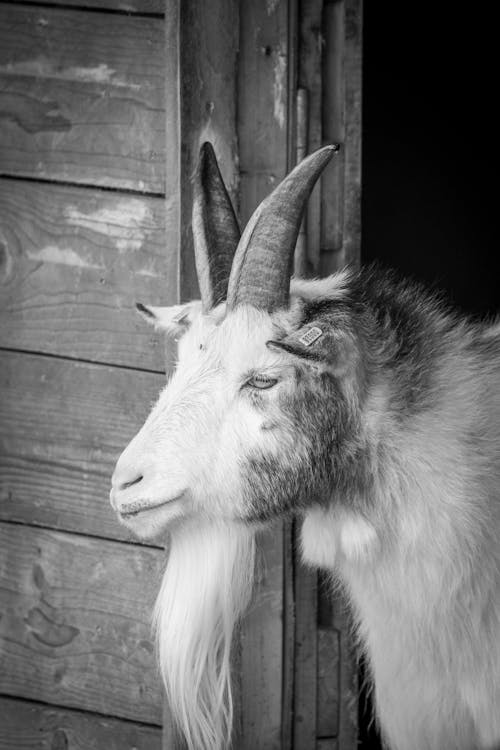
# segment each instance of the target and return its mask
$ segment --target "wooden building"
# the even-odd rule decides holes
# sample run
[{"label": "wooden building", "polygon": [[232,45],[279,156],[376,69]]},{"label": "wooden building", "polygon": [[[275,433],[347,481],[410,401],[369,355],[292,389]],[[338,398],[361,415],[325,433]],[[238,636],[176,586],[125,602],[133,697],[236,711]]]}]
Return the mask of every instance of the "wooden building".
[{"label": "wooden building", "polygon": [[[134,301],[171,304],[197,295],[190,233],[191,177],[200,141],[212,140],[242,223],[300,156],[327,142],[341,141],[343,151],[313,194],[298,245],[296,264],[298,272],[322,274],[359,257],[360,228],[361,0],[55,0],[27,2],[0,2],[0,388],[0,750],[168,750],[174,747],[168,710],[164,703],[150,636],[150,613],[166,557],[161,548],[136,542],[117,524],[108,502],[109,481],[116,458],[143,421],[162,383],[174,353],[134,314]],[[255,601],[242,626],[238,750],[354,750],[357,730],[357,671],[350,651],[344,607],[298,564],[293,542],[295,530],[280,523],[260,539],[262,561]]]}]

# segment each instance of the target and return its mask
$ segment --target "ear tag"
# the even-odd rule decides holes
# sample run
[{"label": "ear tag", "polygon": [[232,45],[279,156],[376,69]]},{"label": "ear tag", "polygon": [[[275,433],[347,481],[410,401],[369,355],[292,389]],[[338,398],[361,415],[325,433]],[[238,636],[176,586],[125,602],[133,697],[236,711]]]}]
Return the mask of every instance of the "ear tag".
[{"label": "ear tag", "polygon": [[173,318],[173,323],[180,324],[181,324],[185,323],[189,316],[189,312],[187,311],[183,311]]},{"label": "ear tag", "polygon": [[309,346],[313,343],[320,337],[324,334],[321,329],[317,327],[311,327],[299,338],[299,342],[305,346]]}]

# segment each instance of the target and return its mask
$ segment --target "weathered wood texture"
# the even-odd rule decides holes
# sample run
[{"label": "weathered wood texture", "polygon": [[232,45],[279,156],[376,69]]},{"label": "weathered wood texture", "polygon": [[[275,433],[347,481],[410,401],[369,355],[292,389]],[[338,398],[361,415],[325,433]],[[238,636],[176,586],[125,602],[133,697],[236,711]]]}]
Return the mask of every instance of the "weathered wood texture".
[{"label": "weathered wood texture", "polygon": [[[358,710],[359,690],[358,667],[352,636],[352,621],[349,614],[347,604],[343,596],[339,593],[334,596],[333,603],[333,627],[338,635],[339,680],[338,685],[338,692],[340,707],[338,718],[338,740],[339,750],[351,750],[357,747],[358,729]],[[330,647],[332,651],[332,661],[335,662],[336,646],[336,639],[331,639]],[[330,705],[334,706],[334,691],[331,692]]]},{"label": "weathered wood texture", "polygon": [[283,558],[284,542],[283,523],[277,523],[258,538],[259,559],[254,598],[242,624],[241,633],[241,681],[242,727],[237,750],[252,750],[257,747],[266,750],[277,750],[283,748],[281,737],[282,732],[283,660],[284,601],[283,592]]},{"label": "weathered wood texture", "polygon": [[159,584],[164,557],[162,551],[18,525],[0,523],[0,692],[154,724],[161,723],[161,694],[150,635],[149,613]]},{"label": "weathered wood texture", "polygon": [[0,9],[0,173],[161,193],[165,191],[164,51],[162,25],[157,18],[18,6],[1,3]]},{"label": "weathered wood texture", "polygon": [[[165,11],[168,0],[50,0],[50,4],[55,6],[74,7],[81,10],[88,8],[107,11],[115,11],[123,13],[133,13],[162,15]],[[18,5],[27,4],[33,4],[32,0],[14,0]]]},{"label": "weathered wood texture", "polygon": [[15,699],[0,697],[0,750],[161,750],[161,729],[154,727],[68,709],[62,709]]},{"label": "weathered wood texture", "polygon": [[[307,153],[311,153],[323,145],[322,130],[322,57],[324,42],[322,31],[323,0],[303,0],[300,4],[298,79],[298,87],[307,92]],[[306,214],[307,262],[307,275],[317,275],[319,270],[319,264],[321,241],[321,181],[314,189],[309,199]]]},{"label": "weathered wood texture", "polygon": [[324,37],[322,127],[324,142],[341,142],[342,148],[325,173],[322,186],[320,273],[325,275],[349,263],[358,263],[360,256],[361,228],[361,120],[362,0],[326,1],[323,13],[323,29]]},{"label": "weathered wood texture", "polygon": [[295,567],[295,644],[294,667],[294,710],[293,717],[294,739],[293,750],[306,750],[313,747],[318,733],[317,727],[321,719],[318,703],[318,669],[322,669],[321,659],[325,656],[319,652],[317,622],[317,573],[301,566],[297,559]]},{"label": "weathered wood texture", "polygon": [[117,522],[108,501],[110,477],[116,460],[125,446],[141,425],[164,380],[163,376],[135,371],[62,360],[55,358],[3,352],[0,363],[0,518],[126,540],[130,536]]},{"label": "weathered wood texture", "polygon": [[[343,750],[343,748],[338,744],[338,740],[335,738],[321,738],[317,740],[317,741],[315,746],[317,750]],[[356,744],[351,747],[357,747],[357,742]]]},{"label": "weathered wood texture", "polygon": [[0,312],[2,319],[0,346],[159,370],[164,368],[163,342],[134,310],[135,301],[161,305],[175,300],[177,284],[176,228],[163,199],[54,185],[43,185],[21,180],[0,179]]},{"label": "weathered wood texture", "polygon": [[[271,3],[240,3],[240,46],[238,80],[238,132],[241,182],[240,187],[240,216],[244,225],[258,204],[281,180],[287,169],[288,3],[284,0]],[[260,546],[264,573],[259,598],[244,623],[242,635],[242,700],[243,706],[241,750],[272,750],[283,747],[282,738],[290,735],[289,718],[283,688],[283,674],[287,672],[283,661],[288,652],[284,639],[286,628],[284,620],[292,614],[287,611],[283,588],[285,551],[290,539],[285,539],[282,523],[277,523],[269,533],[263,535]]]},{"label": "weathered wood texture", "polygon": [[[344,1],[340,2],[327,2],[324,9],[323,30],[325,41],[325,47],[323,61],[323,97],[322,118],[323,138],[328,142],[342,143],[342,147],[324,177],[322,188],[321,233],[321,261],[325,262],[325,254],[329,255],[329,262],[332,263],[332,256],[337,256],[341,253],[343,244],[344,180],[345,138],[343,96],[344,16]],[[339,263],[338,257],[334,262]]]},{"label": "weathered wood texture", "polygon": [[318,628],[317,637],[317,737],[335,737],[339,731],[339,722],[340,704],[343,697],[339,693],[339,677],[340,673],[339,652],[340,633],[334,629]]},{"label": "weathered wood texture", "polygon": [[[213,144],[225,182],[233,202],[237,202],[238,178],[236,124],[236,79],[238,44],[238,15],[239,3],[235,0],[186,0],[178,5],[171,0],[167,4],[166,20],[167,70],[167,134],[173,130],[176,134],[178,155],[167,154],[167,176],[172,170],[176,177],[179,206],[180,258],[180,294],[182,301],[199,296],[195,271],[191,227],[192,195],[192,175],[195,169],[201,144],[208,139]],[[175,48],[178,55],[168,53]]]},{"label": "weathered wood texture", "polygon": [[359,263],[361,248],[361,163],[362,141],[361,137],[362,127],[362,18],[363,0],[345,0],[345,38],[344,75],[345,87],[344,91],[345,121],[345,182],[344,203],[344,251],[345,262]]}]

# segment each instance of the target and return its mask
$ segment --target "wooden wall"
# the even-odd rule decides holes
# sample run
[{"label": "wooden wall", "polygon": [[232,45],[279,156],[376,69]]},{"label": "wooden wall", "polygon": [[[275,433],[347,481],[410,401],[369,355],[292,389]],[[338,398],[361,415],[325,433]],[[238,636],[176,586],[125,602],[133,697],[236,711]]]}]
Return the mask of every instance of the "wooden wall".
[{"label": "wooden wall", "polygon": [[0,184],[1,324],[0,415],[1,463],[0,518],[0,748],[103,748],[157,750],[161,748],[162,699],[151,641],[149,615],[165,559],[162,549],[132,543],[111,512],[107,496],[114,461],[140,424],[164,379],[162,343],[133,315],[134,301],[174,302],[177,294],[177,252],[165,252],[166,245],[175,248],[176,231],[165,208],[169,187],[165,172],[165,54],[162,1],[129,2],[131,13],[123,14],[117,1],[65,3],[0,3]]},{"label": "wooden wall", "polygon": [[[305,272],[326,273],[359,255],[360,80],[361,0],[257,0],[87,0],[34,3],[0,1],[0,389],[0,750],[70,748],[172,750],[171,722],[162,697],[150,637],[149,615],[164,564],[164,550],[132,541],[115,520],[106,496],[116,457],[141,424],[164,378],[165,354],[161,340],[133,313],[135,300],[164,305],[197,295],[190,234],[191,176],[200,140],[212,139],[243,222],[293,164],[297,151],[296,91],[301,88],[307,101],[304,148],[311,150],[334,139],[344,143],[342,154],[313,195],[304,232]],[[327,601],[315,577],[301,569],[294,551],[294,528],[280,523],[259,539],[262,561],[255,602],[241,629],[239,750],[352,750],[356,743],[356,686],[342,603]]]}]

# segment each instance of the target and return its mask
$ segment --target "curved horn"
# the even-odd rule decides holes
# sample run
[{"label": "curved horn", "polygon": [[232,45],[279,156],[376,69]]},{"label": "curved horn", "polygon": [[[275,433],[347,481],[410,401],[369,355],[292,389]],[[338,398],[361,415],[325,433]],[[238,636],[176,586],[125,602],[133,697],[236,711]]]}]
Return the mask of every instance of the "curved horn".
[{"label": "curved horn", "polygon": [[244,303],[270,311],[288,305],[289,287],[294,250],[305,204],[320,174],[332,157],[339,149],[339,144],[334,144],[321,148],[303,160],[288,175],[258,207],[250,219],[243,233],[234,258],[228,289],[228,310]]},{"label": "curved horn", "polygon": [[240,238],[240,231],[234,211],[220,172],[214,150],[208,141],[201,146],[194,184],[193,197],[192,224],[196,267],[202,303],[204,313],[226,299],[229,278],[234,254]]}]

